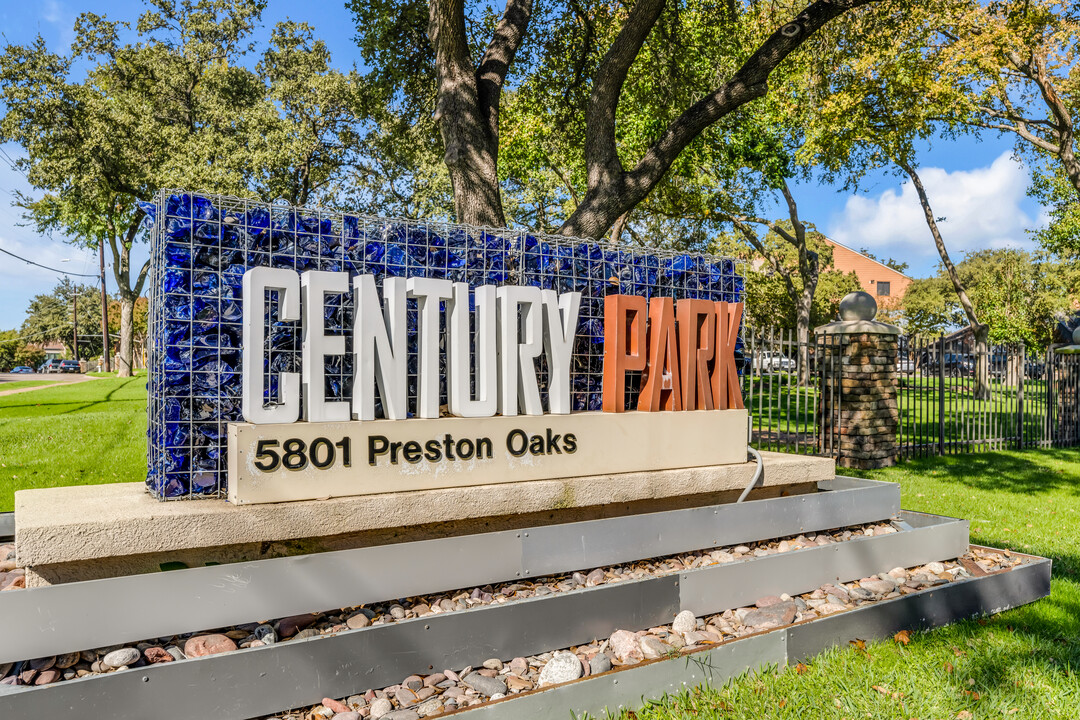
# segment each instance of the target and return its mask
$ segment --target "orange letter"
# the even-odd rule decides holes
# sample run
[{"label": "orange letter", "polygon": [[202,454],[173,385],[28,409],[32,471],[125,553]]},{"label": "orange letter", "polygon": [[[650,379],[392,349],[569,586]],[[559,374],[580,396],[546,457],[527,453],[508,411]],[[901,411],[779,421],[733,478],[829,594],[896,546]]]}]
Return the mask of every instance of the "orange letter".
[{"label": "orange letter", "polygon": [[712,375],[712,393],[714,406],[718,409],[742,409],[744,406],[734,353],[743,310],[742,303],[715,302],[717,313],[716,355]]},{"label": "orange letter", "polygon": [[626,371],[644,371],[646,364],[646,301],[644,297],[625,295],[607,295],[605,299],[605,324],[603,380],[603,411],[608,412],[623,412],[625,408]]},{"label": "orange letter", "polygon": [[656,297],[649,300],[649,327],[648,331],[649,345],[649,361],[642,378],[642,382],[637,409],[641,411],[682,410],[683,406],[678,360],[678,344],[676,331],[674,302],[672,298]]},{"label": "orange letter", "polygon": [[714,303],[703,299],[683,299],[678,301],[677,308],[680,344],[679,358],[682,370],[682,385],[684,410],[713,409],[713,400],[708,371],[708,365],[715,354],[716,317]]}]

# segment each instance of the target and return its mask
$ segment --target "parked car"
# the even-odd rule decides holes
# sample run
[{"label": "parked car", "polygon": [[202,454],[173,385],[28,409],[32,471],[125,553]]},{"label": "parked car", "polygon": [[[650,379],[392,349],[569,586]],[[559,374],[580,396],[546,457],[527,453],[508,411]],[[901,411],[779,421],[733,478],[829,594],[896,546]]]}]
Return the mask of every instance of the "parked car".
[{"label": "parked car", "polygon": [[60,368],[61,360],[56,358],[45,361],[38,369],[38,373],[60,373]]},{"label": "parked car", "polygon": [[941,356],[924,353],[921,364],[925,375],[938,375],[944,368],[944,374],[949,377],[973,376],[974,372],[974,363],[970,357],[959,353],[947,353]]},{"label": "parked car", "polygon": [[897,359],[897,369],[900,374],[911,374],[915,372],[917,365],[915,359],[908,357]]},{"label": "parked car", "polygon": [[796,370],[796,365],[795,361],[787,357],[782,353],[774,351],[761,351],[753,356],[752,362],[754,369],[761,373],[786,372],[792,372]]},{"label": "parked car", "polygon": [[29,373],[33,373],[35,372],[33,368],[26,366],[16,366],[9,372],[18,374]]},{"label": "parked car", "polygon": [[1002,379],[1007,375],[1009,362],[1009,357],[1007,353],[1003,352],[992,352],[989,357],[989,372],[991,377],[997,379]]},{"label": "parked car", "polygon": [[81,367],[79,362],[74,360],[61,360],[58,372],[63,373],[81,373]]},{"label": "parked car", "polygon": [[1045,367],[1044,363],[1031,360],[1025,362],[1025,373],[1028,378],[1036,380],[1039,380],[1043,378]]},{"label": "parked car", "polygon": [[736,349],[734,352],[735,364],[738,373],[742,374],[749,370],[751,365],[750,358],[744,354],[742,350]]}]

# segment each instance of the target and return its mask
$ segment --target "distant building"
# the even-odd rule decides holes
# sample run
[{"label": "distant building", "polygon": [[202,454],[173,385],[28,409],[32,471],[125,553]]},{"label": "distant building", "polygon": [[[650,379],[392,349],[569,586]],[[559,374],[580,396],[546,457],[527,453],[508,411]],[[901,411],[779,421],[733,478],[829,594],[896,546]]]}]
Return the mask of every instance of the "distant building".
[{"label": "distant building", "polygon": [[878,261],[827,238],[823,238],[833,248],[833,268],[846,274],[854,272],[866,292],[874,296],[881,307],[894,306],[900,302],[913,279]]},{"label": "distant building", "polygon": [[42,343],[41,348],[45,353],[47,361],[48,360],[61,358],[67,354],[66,348],[62,343],[54,341]]}]

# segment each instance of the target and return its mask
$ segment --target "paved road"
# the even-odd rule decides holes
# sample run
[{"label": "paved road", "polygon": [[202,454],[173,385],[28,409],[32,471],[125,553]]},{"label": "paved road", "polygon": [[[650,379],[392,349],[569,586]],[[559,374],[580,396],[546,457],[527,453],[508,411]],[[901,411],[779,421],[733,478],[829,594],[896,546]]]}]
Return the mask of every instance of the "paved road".
[{"label": "paved road", "polygon": [[[68,384],[97,379],[84,374],[41,374],[37,373],[29,374],[0,373],[0,396],[4,396],[38,390],[63,384]],[[50,384],[37,385],[29,387],[21,387],[5,390],[6,384],[20,381],[42,381]]]},{"label": "paved road", "polygon": [[52,383],[78,382],[93,379],[89,376],[84,374],[61,374],[57,373],[47,374],[38,373],[28,374],[0,373],[0,391],[4,390],[2,383],[26,381],[47,381]]}]

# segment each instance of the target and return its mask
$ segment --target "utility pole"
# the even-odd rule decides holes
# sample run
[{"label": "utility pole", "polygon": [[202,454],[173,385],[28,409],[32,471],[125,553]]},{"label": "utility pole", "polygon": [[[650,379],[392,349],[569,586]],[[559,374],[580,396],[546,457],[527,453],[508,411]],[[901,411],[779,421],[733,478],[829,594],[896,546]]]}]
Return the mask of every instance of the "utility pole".
[{"label": "utility pole", "polygon": [[104,242],[99,238],[99,264],[101,288],[101,315],[103,348],[104,372],[111,372],[111,358],[109,336],[108,330],[106,280],[105,269]]},{"label": "utility pole", "polygon": [[77,288],[73,292],[73,340],[74,358],[77,363],[79,361],[78,340],[77,309]]}]

